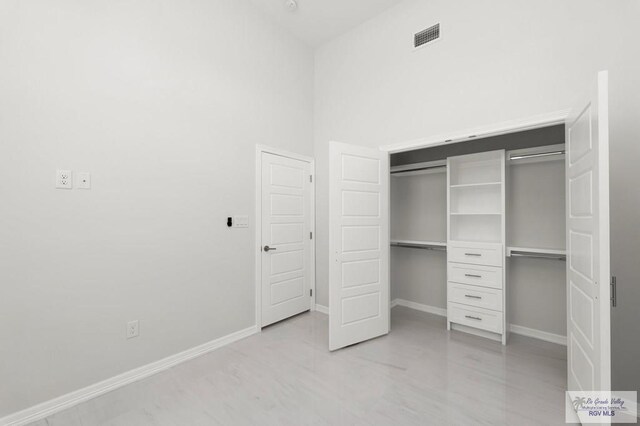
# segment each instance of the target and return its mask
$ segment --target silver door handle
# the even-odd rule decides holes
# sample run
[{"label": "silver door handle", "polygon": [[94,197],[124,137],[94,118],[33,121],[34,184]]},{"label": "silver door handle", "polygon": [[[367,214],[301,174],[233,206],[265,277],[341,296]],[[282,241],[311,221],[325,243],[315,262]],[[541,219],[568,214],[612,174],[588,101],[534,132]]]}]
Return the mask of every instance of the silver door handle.
[{"label": "silver door handle", "polygon": [[480,257],[483,255],[476,253],[465,253],[465,256],[475,256]]},{"label": "silver door handle", "polygon": [[471,319],[477,320],[480,321],[482,320],[482,318],[474,316],[466,315],[465,316],[466,318]]},{"label": "silver door handle", "polygon": [[482,297],[473,295],[465,295],[466,298],[481,299],[482,299]]},{"label": "silver door handle", "polygon": [[466,277],[481,278],[483,277],[481,275],[471,274],[465,274]]},{"label": "silver door handle", "polygon": [[275,250],[277,250],[276,248],[270,247],[267,245],[264,246],[264,251],[267,252]]}]

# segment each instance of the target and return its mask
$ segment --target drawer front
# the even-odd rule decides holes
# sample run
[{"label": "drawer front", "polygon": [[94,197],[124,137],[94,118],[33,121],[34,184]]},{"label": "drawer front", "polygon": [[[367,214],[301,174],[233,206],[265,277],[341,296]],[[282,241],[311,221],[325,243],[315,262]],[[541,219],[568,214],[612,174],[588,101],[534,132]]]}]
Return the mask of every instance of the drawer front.
[{"label": "drawer front", "polygon": [[492,310],[502,312],[503,310],[502,290],[473,286],[462,284],[449,282],[447,292],[448,301]]},{"label": "drawer front", "polygon": [[448,262],[448,272],[447,280],[459,283],[489,287],[499,289],[503,289],[503,269],[498,267],[490,267],[478,265],[472,265]]},{"label": "drawer front", "polygon": [[496,333],[503,334],[503,313],[484,309],[467,306],[452,302],[448,302],[448,321],[463,325],[485,330]]},{"label": "drawer front", "polygon": [[467,243],[450,243],[447,248],[448,260],[454,262],[501,267],[503,266],[503,250],[501,244],[489,244]]}]

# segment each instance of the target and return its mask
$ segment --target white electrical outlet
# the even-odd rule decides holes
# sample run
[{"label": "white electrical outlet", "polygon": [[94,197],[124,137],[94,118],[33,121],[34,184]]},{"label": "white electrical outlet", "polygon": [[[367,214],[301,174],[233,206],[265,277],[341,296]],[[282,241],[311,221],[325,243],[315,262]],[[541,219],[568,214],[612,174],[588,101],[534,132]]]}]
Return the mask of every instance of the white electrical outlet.
[{"label": "white electrical outlet", "polygon": [[56,177],[56,189],[72,189],[73,185],[72,180],[72,171],[68,170],[57,170]]},{"label": "white electrical outlet", "polygon": [[79,189],[91,189],[91,174],[88,172],[77,172],[76,175],[76,187]]},{"label": "white electrical outlet", "polygon": [[139,336],[139,322],[140,321],[136,320],[135,321],[131,321],[127,323],[126,337],[129,339],[134,338]]}]

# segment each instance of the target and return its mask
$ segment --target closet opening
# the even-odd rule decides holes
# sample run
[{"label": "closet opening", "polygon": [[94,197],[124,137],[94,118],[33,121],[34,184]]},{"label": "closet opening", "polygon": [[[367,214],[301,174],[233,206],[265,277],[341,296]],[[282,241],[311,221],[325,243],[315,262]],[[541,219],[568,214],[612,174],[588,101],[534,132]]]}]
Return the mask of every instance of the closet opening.
[{"label": "closet opening", "polygon": [[567,332],[566,297],[567,293],[565,235],[565,129],[563,124],[391,154],[390,183],[390,291],[392,306],[403,306],[446,317],[446,327],[507,343],[509,332],[565,345]]}]

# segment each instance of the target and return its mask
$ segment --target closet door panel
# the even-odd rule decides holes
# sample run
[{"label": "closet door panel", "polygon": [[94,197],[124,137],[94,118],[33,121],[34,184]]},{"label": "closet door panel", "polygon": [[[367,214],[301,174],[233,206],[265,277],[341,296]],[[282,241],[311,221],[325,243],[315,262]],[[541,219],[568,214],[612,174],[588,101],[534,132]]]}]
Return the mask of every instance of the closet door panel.
[{"label": "closet door panel", "polygon": [[503,273],[502,268],[496,267],[478,266],[465,264],[453,263],[449,262],[448,267],[448,280],[454,282],[465,284],[501,289],[503,288]]},{"label": "closet door panel", "polygon": [[363,147],[332,142],[330,146],[330,172],[329,192],[330,230],[329,241],[330,271],[329,294],[330,299],[329,338],[329,349],[334,350],[388,333],[389,329],[389,254],[390,250],[389,231],[389,161],[387,153]]},{"label": "closet door panel", "polygon": [[481,308],[502,312],[502,290],[494,289],[449,282],[448,285],[448,301]]},{"label": "closet door panel", "polygon": [[610,290],[609,185],[609,144],[608,75],[605,71],[599,73],[589,95],[573,108],[566,122],[566,138],[567,238],[567,280],[569,287],[567,294],[568,387],[570,391],[611,389],[611,367]]}]

